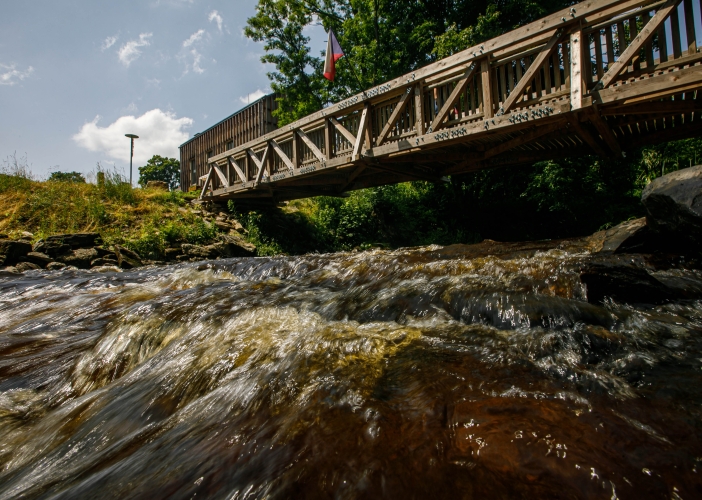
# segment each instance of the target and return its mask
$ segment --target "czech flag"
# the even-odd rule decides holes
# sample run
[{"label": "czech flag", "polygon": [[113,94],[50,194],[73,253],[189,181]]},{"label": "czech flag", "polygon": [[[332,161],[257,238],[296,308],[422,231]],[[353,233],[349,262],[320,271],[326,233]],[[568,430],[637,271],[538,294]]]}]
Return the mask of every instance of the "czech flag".
[{"label": "czech flag", "polygon": [[328,35],[328,43],[326,53],[326,59],[324,69],[324,77],[333,82],[335,77],[336,71],[335,64],[337,60],[344,56],[342,49],[331,28]]}]

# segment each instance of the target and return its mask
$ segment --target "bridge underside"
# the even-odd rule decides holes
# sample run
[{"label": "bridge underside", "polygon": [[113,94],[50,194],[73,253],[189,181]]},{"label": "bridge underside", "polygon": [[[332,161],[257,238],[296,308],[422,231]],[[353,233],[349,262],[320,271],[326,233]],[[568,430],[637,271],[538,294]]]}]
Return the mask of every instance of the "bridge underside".
[{"label": "bridge underside", "polygon": [[641,146],[699,136],[702,132],[702,96],[702,53],[697,49],[693,3],[699,12],[699,0],[657,1],[589,1],[449,58],[337,104],[240,147],[212,158],[201,200],[282,201],[319,195],[343,196],[347,191],[413,180],[441,181],[445,176],[572,156],[593,154],[605,157],[620,157]]}]

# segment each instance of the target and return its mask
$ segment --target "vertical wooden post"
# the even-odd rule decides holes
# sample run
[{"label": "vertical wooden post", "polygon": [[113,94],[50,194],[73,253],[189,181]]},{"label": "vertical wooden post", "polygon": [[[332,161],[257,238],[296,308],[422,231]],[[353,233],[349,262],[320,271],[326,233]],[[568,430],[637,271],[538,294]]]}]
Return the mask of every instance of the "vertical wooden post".
[{"label": "vertical wooden post", "polygon": [[697,48],[695,28],[695,21],[693,11],[693,4],[692,0],[684,0],[685,19],[686,29],[688,44],[688,56],[697,53]]},{"label": "vertical wooden post", "polygon": [[481,61],[481,77],[483,101],[483,108],[484,118],[487,119],[494,117],[494,109],[491,76],[491,70],[489,56]]},{"label": "vertical wooden post", "polygon": [[367,121],[365,129],[365,138],[364,136],[365,149],[373,149],[373,125],[374,121],[373,118],[373,114],[374,110],[372,106],[369,106]]},{"label": "vertical wooden post", "polygon": [[293,131],[292,144],[292,160],[294,169],[298,169],[300,165],[299,147],[298,140],[298,135],[296,131]]},{"label": "vertical wooden post", "polygon": [[415,87],[414,91],[415,95],[415,108],[416,128],[417,136],[421,136],[425,134],[425,130],[424,107],[424,91],[423,86],[420,81]]},{"label": "vertical wooden post", "polygon": [[248,153],[246,153],[244,159],[244,167],[243,169],[246,176],[246,178],[241,180],[244,182],[248,182],[250,180],[251,174],[251,170],[250,166],[251,164],[250,159]]},{"label": "vertical wooden post", "polygon": [[325,154],[327,161],[331,160],[333,156],[332,152],[333,148],[334,134],[333,126],[328,118],[324,118],[324,128],[325,150]]},{"label": "vertical wooden post", "polygon": [[570,93],[572,110],[577,110],[582,108],[584,85],[584,75],[582,74],[583,40],[584,32],[580,30],[570,35],[570,72],[571,76],[570,81],[571,89]]}]

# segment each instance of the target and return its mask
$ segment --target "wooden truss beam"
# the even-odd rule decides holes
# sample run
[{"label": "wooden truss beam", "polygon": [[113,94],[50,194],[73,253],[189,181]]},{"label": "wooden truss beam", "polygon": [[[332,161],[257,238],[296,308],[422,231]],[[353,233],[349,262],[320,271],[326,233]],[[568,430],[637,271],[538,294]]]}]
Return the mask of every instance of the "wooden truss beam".
[{"label": "wooden truss beam", "polygon": [[618,106],[601,109],[601,116],[626,115],[638,115],[642,114],[647,115],[666,115],[685,114],[702,110],[702,100],[694,100],[672,100],[653,102],[638,103],[638,104]]},{"label": "wooden truss beam", "polygon": [[210,168],[209,173],[208,173],[200,195],[200,199],[203,199],[209,185],[212,179],[213,171],[214,173],[214,168]]},{"label": "wooden truss beam", "polygon": [[255,180],[255,184],[258,185],[261,181],[265,169],[265,165],[267,161],[269,152],[271,148],[267,146],[263,153],[262,159],[259,159],[253,150],[249,149],[248,153],[250,157],[258,169],[257,174]]},{"label": "wooden truss beam", "polygon": [[294,165],[292,161],[285,153],[279,145],[275,140],[271,139],[270,144],[275,152],[283,162],[287,166],[290,171],[294,171]]},{"label": "wooden truss beam", "polygon": [[430,127],[430,131],[434,132],[440,129],[444,126],[444,121],[458,99],[465,89],[472,77],[476,69],[477,65],[473,63],[458,81],[452,92],[434,119]]},{"label": "wooden truss beam", "polygon": [[229,187],[230,185],[228,180],[224,174],[216,164],[213,164],[213,167],[223,186],[225,187]]},{"label": "wooden truss beam", "polygon": [[515,148],[531,142],[539,138],[557,131],[562,128],[562,124],[558,123],[553,123],[549,125],[536,126],[523,134],[508,140],[484,152],[483,159],[488,159],[508,151]]},{"label": "wooden truss beam", "polygon": [[370,104],[366,104],[362,112],[356,139],[353,151],[352,158],[354,161],[360,158],[361,149],[365,140],[365,134],[367,126],[368,126],[370,110]]},{"label": "wooden truss beam", "polygon": [[530,84],[548,58],[552,55],[553,50],[557,47],[562,35],[562,31],[558,29],[545,46],[539,53],[529,68],[511,92],[508,98],[503,104],[501,111],[502,114],[509,112],[523,95],[526,89]]},{"label": "wooden truss beam", "polygon": [[608,157],[609,155],[594,136],[582,126],[576,116],[569,121],[569,123],[573,130],[593,151],[596,155],[603,157]]},{"label": "wooden truss beam", "polygon": [[248,180],[242,169],[239,166],[233,158],[229,157],[228,160],[229,164],[235,171],[241,180],[244,184]]},{"label": "wooden truss beam", "polygon": [[338,121],[335,117],[331,117],[330,122],[332,123],[339,133],[341,133],[347,141],[351,144],[355,144],[356,140],[356,137]]},{"label": "wooden truss beam", "polygon": [[326,163],[327,160],[325,155],[322,152],[307,135],[302,129],[298,129],[297,133],[304,143],[321,163]]},{"label": "wooden truss beam", "polygon": [[390,132],[395,126],[400,117],[401,114],[405,109],[410,100],[413,90],[412,85],[406,89],[408,90],[401,97],[399,101],[396,105],[388,121],[377,138],[376,141],[376,146],[381,145],[387,138]]},{"label": "wooden truss beam", "polygon": [[632,58],[640,53],[642,48],[651,40],[656,33],[658,29],[664,22],[677,6],[680,0],[670,0],[660,7],[656,13],[632,42],[624,51],[617,60],[602,77],[597,86],[598,89],[603,89],[608,87],[628,65]]}]

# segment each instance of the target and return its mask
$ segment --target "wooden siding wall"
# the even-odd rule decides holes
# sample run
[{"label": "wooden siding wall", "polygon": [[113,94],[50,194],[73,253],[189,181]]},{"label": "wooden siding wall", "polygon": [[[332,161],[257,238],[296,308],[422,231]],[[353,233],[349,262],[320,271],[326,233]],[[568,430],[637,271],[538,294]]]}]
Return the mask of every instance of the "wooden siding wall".
[{"label": "wooden siding wall", "polygon": [[[180,146],[180,156],[181,172],[180,177],[181,189],[185,191],[194,184],[202,185],[201,177],[207,174],[208,168],[207,162],[208,156],[217,155],[248,142],[277,129],[277,121],[272,113],[277,107],[276,96],[272,94],[262,98],[224,120]],[[195,173],[194,178],[191,172],[191,161],[195,161]],[[227,176],[235,177],[235,172],[225,172]]]}]

